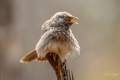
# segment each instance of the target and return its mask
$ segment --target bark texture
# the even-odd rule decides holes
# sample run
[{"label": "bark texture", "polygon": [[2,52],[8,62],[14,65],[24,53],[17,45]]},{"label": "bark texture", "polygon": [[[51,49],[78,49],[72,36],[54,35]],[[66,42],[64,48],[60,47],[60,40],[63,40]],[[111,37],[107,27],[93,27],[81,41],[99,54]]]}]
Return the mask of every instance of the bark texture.
[{"label": "bark texture", "polygon": [[57,54],[53,53],[48,53],[46,56],[49,62],[53,68],[56,74],[57,80],[74,80],[73,74],[71,70],[67,68],[67,66],[66,59],[63,63],[60,58]]}]

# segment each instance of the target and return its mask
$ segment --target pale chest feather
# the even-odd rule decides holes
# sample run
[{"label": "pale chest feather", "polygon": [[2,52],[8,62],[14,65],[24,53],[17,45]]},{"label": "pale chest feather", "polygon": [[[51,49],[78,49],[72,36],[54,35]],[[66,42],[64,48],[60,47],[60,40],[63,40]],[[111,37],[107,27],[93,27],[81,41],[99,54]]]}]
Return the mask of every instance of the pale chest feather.
[{"label": "pale chest feather", "polygon": [[47,53],[50,52],[57,53],[61,58],[65,58],[66,55],[76,49],[78,46],[76,46],[76,44],[78,45],[78,43],[76,43],[76,39],[75,40],[73,34],[72,36],[70,31],[66,32],[68,31],[60,31],[58,30],[54,31],[56,30],[51,31],[53,30],[49,31],[45,33],[44,34],[41,38],[37,45],[36,44],[36,49],[38,53],[42,56],[43,56]]}]

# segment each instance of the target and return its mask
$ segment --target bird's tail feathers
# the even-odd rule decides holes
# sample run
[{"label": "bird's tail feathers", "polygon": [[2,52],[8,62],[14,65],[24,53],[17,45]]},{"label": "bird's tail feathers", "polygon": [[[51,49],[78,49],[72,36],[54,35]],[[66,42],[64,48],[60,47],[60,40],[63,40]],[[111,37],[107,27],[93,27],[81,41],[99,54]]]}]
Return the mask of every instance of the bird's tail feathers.
[{"label": "bird's tail feathers", "polygon": [[26,54],[20,59],[20,63],[24,63],[25,64],[37,59],[38,58],[38,54],[37,54],[36,50],[33,50],[31,51]]}]

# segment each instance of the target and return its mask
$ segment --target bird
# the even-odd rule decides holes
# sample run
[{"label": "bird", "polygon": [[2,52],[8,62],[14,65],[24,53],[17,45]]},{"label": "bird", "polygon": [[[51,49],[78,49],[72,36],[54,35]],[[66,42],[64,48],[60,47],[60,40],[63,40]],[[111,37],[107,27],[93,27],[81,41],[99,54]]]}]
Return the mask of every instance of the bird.
[{"label": "bird", "polygon": [[40,62],[45,61],[47,61],[47,59],[46,55],[50,53],[54,53],[58,55],[63,62],[67,59],[68,59],[70,55],[75,54],[80,55],[80,47],[78,42],[73,33],[71,29],[71,26],[74,24],[78,24],[78,22],[79,18],[74,16],[71,14],[65,11],[61,12],[58,12],[56,13],[41,25],[41,31],[43,32],[41,37],[37,44],[36,45],[34,49],[33,49],[29,52],[24,55],[23,56],[20,60],[21,63],[25,63],[25,64],[35,60],[36,61]]}]

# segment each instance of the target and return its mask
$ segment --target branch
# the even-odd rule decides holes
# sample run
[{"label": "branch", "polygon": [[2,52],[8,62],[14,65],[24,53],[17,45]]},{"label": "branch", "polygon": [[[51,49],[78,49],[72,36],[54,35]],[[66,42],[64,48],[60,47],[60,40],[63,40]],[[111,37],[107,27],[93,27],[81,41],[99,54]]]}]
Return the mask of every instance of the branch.
[{"label": "branch", "polygon": [[68,69],[67,68],[66,59],[63,63],[60,58],[57,54],[53,53],[48,53],[46,56],[46,57],[53,68],[56,74],[57,78],[57,80],[74,80],[73,73]]}]

